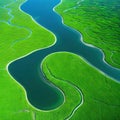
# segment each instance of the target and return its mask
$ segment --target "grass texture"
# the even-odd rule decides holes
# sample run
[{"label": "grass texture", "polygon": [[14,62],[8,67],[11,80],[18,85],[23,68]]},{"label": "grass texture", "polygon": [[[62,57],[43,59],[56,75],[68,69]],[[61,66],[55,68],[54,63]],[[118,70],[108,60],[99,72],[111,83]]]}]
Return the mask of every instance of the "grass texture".
[{"label": "grass texture", "polygon": [[[54,43],[55,39],[53,35],[49,32],[34,22],[29,15],[26,14],[19,9],[20,4],[24,2],[24,0],[16,0],[18,1],[10,0],[0,0],[0,64],[0,119],[3,120],[62,120],[66,119],[77,120],[119,120],[120,116],[120,84],[116,82],[104,75],[88,64],[80,57],[74,54],[65,52],[61,53],[55,53],[50,55],[46,57],[43,63],[42,67],[46,77],[54,84],[62,90],[65,96],[65,101],[63,105],[56,109],[49,111],[44,111],[38,110],[33,107],[28,103],[24,89],[9,75],[6,68],[8,63],[11,61],[29,53],[35,50],[46,47]],[[90,9],[89,5],[93,6],[93,2],[86,0],[80,3],[82,5],[76,9],[71,9],[66,12],[64,10],[74,7],[79,0],[72,0],[68,2],[68,0],[63,0],[63,3],[57,7],[57,11],[62,15],[66,24],[79,30],[83,35],[85,41],[99,47],[99,44],[101,44],[101,37],[103,37],[102,32],[102,28],[101,23],[95,22],[96,20],[92,23],[91,22],[93,18],[97,19],[99,14],[101,14],[99,4],[96,8],[96,3],[100,3],[96,0],[96,1],[94,7],[90,7],[93,9]],[[104,34],[104,39],[101,47],[105,53],[107,61],[113,65],[119,68],[119,59],[118,55],[119,47],[113,45],[115,44],[118,45],[119,41],[117,38],[119,34],[114,35],[117,31],[109,29],[109,35],[107,40]],[[99,9],[97,14],[93,14],[94,9]],[[119,22],[117,14],[114,19]],[[107,9],[105,4],[105,9],[103,14],[105,14],[105,10]],[[115,43],[113,40],[110,36],[114,37]],[[115,30],[117,28],[111,27]],[[97,34],[94,32],[97,30]],[[110,40],[111,44],[108,44]],[[116,12],[113,11],[114,15]],[[100,18],[105,20],[103,17]],[[105,34],[107,34],[107,29]],[[111,55],[111,59],[109,59]]]}]

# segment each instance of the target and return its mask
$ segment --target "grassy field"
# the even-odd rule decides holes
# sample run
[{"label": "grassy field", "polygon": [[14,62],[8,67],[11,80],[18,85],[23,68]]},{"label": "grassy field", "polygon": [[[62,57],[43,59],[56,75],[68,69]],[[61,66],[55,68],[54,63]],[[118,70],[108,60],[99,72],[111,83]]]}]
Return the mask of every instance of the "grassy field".
[{"label": "grassy field", "polygon": [[105,58],[106,61],[113,66],[120,68],[120,25],[120,0],[69,0],[63,0],[62,4],[58,7],[56,9],[62,16],[64,20],[65,24],[74,28],[81,32],[83,36],[84,41],[98,47],[102,49],[106,57]]},{"label": "grassy field", "polygon": [[[11,61],[29,53],[34,50],[46,47],[54,43],[55,39],[52,34],[36,24],[31,18],[30,16],[26,14],[19,10],[19,5],[25,0],[18,0],[17,2],[13,2],[13,0],[3,0],[5,1],[0,0],[0,61],[0,120],[61,120],[68,118],[72,120],[116,120],[120,120],[120,85],[109,78],[108,78],[99,72],[89,65],[80,57],[76,55],[69,53],[57,53],[50,55],[46,57],[43,63],[43,70],[47,78],[64,92],[65,97],[65,101],[63,105],[58,108],[54,110],[48,111],[41,111],[34,108],[27,102],[25,93],[24,89],[11,78],[6,69],[7,64]],[[73,5],[73,7],[78,0],[71,0],[71,3],[64,0],[63,3],[58,10],[64,17],[65,22],[73,27],[70,21],[73,18],[71,12],[78,9],[74,9],[67,12],[68,16],[63,11]],[[118,68],[119,61],[117,60],[119,59],[117,50],[115,50],[119,48],[116,48],[113,53],[112,59]],[[67,2],[70,4],[65,5],[63,4]],[[73,20],[77,22],[78,18]],[[84,4],[88,4],[87,0]],[[86,34],[83,34],[85,39]],[[84,29],[84,26],[80,27]],[[3,5],[10,4],[7,6]],[[95,37],[90,36],[94,39]],[[94,41],[91,43],[94,44]],[[86,39],[87,42],[87,36]]]},{"label": "grassy field", "polygon": [[[67,81],[65,82],[73,84],[76,86],[82,91],[84,97],[83,98],[83,105],[79,107],[79,108],[75,113],[71,119],[72,120],[118,120],[120,119],[120,93],[119,88],[120,90],[120,84],[119,84],[115,82],[103,75],[85,62],[79,56],[71,54],[72,53],[58,53],[56,54],[51,55],[44,61],[43,65],[44,71],[48,78],[53,82],[54,79],[57,79],[62,82],[63,81]],[[61,88],[61,85],[59,85],[59,88]],[[70,93],[73,94],[73,92]],[[66,87],[67,89],[67,84]],[[68,109],[67,107],[66,110]]]}]

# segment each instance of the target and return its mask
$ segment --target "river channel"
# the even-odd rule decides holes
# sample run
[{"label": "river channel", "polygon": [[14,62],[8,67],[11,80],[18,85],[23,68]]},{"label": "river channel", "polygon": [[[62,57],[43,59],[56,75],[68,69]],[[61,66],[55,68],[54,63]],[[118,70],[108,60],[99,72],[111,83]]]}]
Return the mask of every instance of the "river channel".
[{"label": "river channel", "polygon": [[103,73],[117,81],[120,81],[120,70],[111,66],[104,61],[104,56],[103,52],[99,49],[95,47],[89,46],[90,45],[84,43],[81,38],[82,38],[81,33],[67,26],[63,23],[62,18],[59,14],[55,12],[53,8],[60,3],[60,0],[29,0],[22,4],[21,6],[21,10],[22,10],[26,13],[32,16],[32,17],[36,22],[44,27],[53,33],[56,37],[56,42],[53,46],[43,49],[34,52],[9,64],[8,69],[10,73],[15,79],[18,82],[25,88],[29,102],[35,107],[42,110],[50,110],[56,108],[62,104],[64,100],[64,97],[61,91],[51,83],[46,78],[44,75],[40,66],[44,58],[51,53],[63,51],[71,52],[80,56],[84,58],[85,62],[86,61],[93,66]]}]

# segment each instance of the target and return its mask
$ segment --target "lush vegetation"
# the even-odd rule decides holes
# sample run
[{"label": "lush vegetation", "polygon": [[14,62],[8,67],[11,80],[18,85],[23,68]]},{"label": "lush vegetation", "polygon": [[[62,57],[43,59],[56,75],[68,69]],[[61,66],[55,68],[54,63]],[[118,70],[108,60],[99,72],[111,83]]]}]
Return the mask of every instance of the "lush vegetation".
[{"label": "lush vegetation", "polygon": [[[62,81],[61,82],[65,81],[68,83],[70,83],[76,85],[82,92],[84,97],[83,98],[83,105],[79,107],[79,108],[75,113],[71,119],[72,120],[100,120],[98,119],[105,120],[119,120],[120,116],[120,93],[119,88],[120,90],[120,85],[109,78],[103,75],[85,62],[79,56],[71,54],[72,53],[59,53],[51,55],[46,59],[45,60],[43,66],[44,69],[43,69],[48,78],[53,82],[55,83],[58,81],[58,82]],[[62,85],[60,84],[59,83],[59,88],[61,88]],[[68,85],[66,84],[65,88],[67,88],[69,84]],[[74,94],[72,90],[71,94]],[[69,107],[69,106],[65,109],[67,110]],[[56,81],[54,82],[54,79],[56,79]],[[74,97],[70,98],[73,99],[73,98]]]},{"label": "lush vegetation", "polygon": [[76,29],[82,33],[84,41],[100,48],[103,50],[106,57],[105,58],[108,63],[116,67],[120,68],[120,25],[120,0],[63,0],[62,4],[58,7],[56,9],[62,16],[64,20],[65,24],[66,24]]},{"label": "lush vegetation", "polygon": [[[64,92],[65,97],[65,101],[63,105],[58,108],[54,110],[48,111],[41,111],[34,108],[29,104],[26,98],[25,92],[23,88],[12,78],[11,78],[6,69],[7,64],[11,61],[20,57],[34,50],[49,46],[54,43],[54,38],[52,34],[51,34],[40,26],[39,26],[32,20],[30,16],[26,14],[19,10],[19,5],[25,0],[19,0],[15,2],[12,0],[0,0],[0,49],[0,109],[0,119],[3,120],[62,120],[69,117],[74,120],[95,120],[100,119],[105,120],[109,119],[110,120],[118,120],[120,117],[120,85],[109,78],[108,78],[99,72],[89,65],[82,59],[78,56],[70,53],[57,53],[50,55],[46,57],[43,63],[43,70],[47,78]],[[78,14],[82,14],[82,9],[81,12],[77,10],[75,15],[75,9],[71,10],[67,13],[62,11],[70,7],[75,5],[78,0],[72,0],[68,1],[64,0],[63,4],[67,2],[64,6],[62,5],[58,8],[60,13],[64,13],[65,21],[67,24],[72,25],[71,19],[73,19],[77,26],[73,26],[77,28],[75,29],[82,28],[78,30],[82,31],[84,27],[77,24],[78,18],[80,17],[74,18],[74,17]],[[119,63],[118,51],[117,53],[118,49],[117,46],[113,53],[112,59],[117,67]],[[85,34],[83,34],[86,41],[91,42],[96,36],[96,34],[92,33],[91,39],[86,39],[89,37]],[[87,5],[89,1],[86,0],[83,5],[85,7],[85,3]],[[105,52],[111,54],[111,52],[106,52],[107,48],[106,47]],[[3,5],[9,4],[7,7]],[[71,14],[73,11],[74,16]],[[96,44],[93,41],[92,44]],[[87,21],[86,28],[88,24]],[[73,111],[75,112],[73,116]],[[11,4],[8,3],[14,2]],[[112,49],[112,47],[109,48]]]},{"label": "lush vegetation", "polygon": [[[0,14],[2,14],[2,17],[1,15],[0,20],[3,20],[4,16],[5,17],[4,21],[0,22],[0,30],[1,28],[0,37],[0,41],[1,39],[0,46],[1,47],[0,54],[0,61],[1,65],[0,67],[4,68],[6,67],[6,63],[10,62],[10,61],[22,56],[29,53],[30,52],[34,50],[49,46],[50,45],[54,43],[54,38],[52,34],[48,33],[48,31],[47,31],[41,27],[40,27],[34,22],[33,21],[30,16],[26,14],[19,10],[19,5],[25,0],[20,0],[16,2],[15,2],[6,8],[10,8],[12,10],[11,13],[14,17],[11,21],[11,23],[10,24],[4,23],[11,19],[11,15],[9,15],[6,13],[10,11],[9,10],[3,7],[1,7]],[[0,5],[3,4],[3,1],[0,4]],[[5,16],[3,15],[4,13],[5,15]],[[1,5],[3,6],[5,5]],[[47,37],[46,35],[47,33]]]},{"label": "lush vegetation", "polygon": [[[30,16],[27,15],[19,10],[19,6],[23,1],[24,0],[20,0],[16,2],[12,2],[15,0],[0,0],[0,119],[3,120],[19,120],[24,119],[28,120],[32,119],[32,114],[31,110],[28,110],[31,108],[28,104],[25,98],[25,94],[24,91],[8,74],[6,67],[9,62],[22,56],[25,55],[34,50],[49,46],[49,45],[53,44],[54,40],[54,39],[53,35],[41,27],[40,27],[34,22],[33,21]],[[4,5],[8,4],[8,6]]]}]

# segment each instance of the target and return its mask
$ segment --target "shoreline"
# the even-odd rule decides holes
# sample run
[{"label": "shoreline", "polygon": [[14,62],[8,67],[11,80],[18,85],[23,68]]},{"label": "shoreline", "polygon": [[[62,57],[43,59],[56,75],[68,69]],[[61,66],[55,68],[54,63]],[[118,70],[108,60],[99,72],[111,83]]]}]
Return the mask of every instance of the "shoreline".
[{"label": "shoreline", "polygon": [[[59,109],[60,106],[61,108],[61,105],[58,107],[54,109],[48,110],[41,110],[33,106],[29,101],[27,97],[27,93],[24,87],[16,80],[12,77],[8,70],[8,66],[13,62],[20,59],[25,57],[39,50],[45,49],[50,47],[54,45],[55,44],[57,40],[55,35],[50,31],[39,24],[32,18],[33,17],[28,14],[24,12],[26,14],[31,17],[32,21],[36,24],[41,27],[45,30],[52,34],[53,35],[55,39],[53,44],[43,48],[36,49],[30,52],[29,53],[22,56],[11,61],[7,63],[6,68],[6,70],[9,76],[20,86],[21,86],[21,87],[23,90],[25,94],[25,98],[28,104],[34,109],[38,111],[47,112],[53,111]],[[19,9],[22,13],[23,12],[20,8],[20,6],[26,2],[28,0],[24,0],[26,1],[22,3],[19,5]],[[60,90],[62,93],[64,97],[65,97],[62,91],[63,90]],[[12,4],[14,3],[13,1]],[[62,106],[64,103],[63,101],[63,103]]]},{"label": "shoreline", "polygon": [[[97,48],[97,47],[91,44],[86,43],[83,38],[83,36],[80,31],[76,30],[76,29],[71,27],[71,26],[66,25],[64,22],[63,16],[61,16],[63,25],[64,25],[70,28],[71,29],[72,29],[78,33],[80,33],[81,37],[80,39],[82,43],[86,45],[86,46],[90,46],[91,47],[99,50],[103,55],[103,62],[105,63],[112,68],[113,68],[120,71],[120,69],[115,67],[114,67],[108,63],[107,62],[106,60],[105,62],[105,55],[102,49],[101,48]],[[86,59],[79,55],[77,56],[80,56],[83,60],[84,61],[89,65],[93,67],[93,68],[98,70],[99,72],[105,76],[107,76],[107,77],[112,79],[114,81],[120,84],[120,81],[117,80],[111,77],[100,70],[96,67],[89,63]],[[58,12],[54,9],[56,8],[62,4],[63,0],[61,0],[61,2],[53,8],[53,12],[54,10],[58,15]],[[62,52],[64,51],[59,51]],[[76,53],[75,55],[77,55]],[[59,15],[60,17],[60,14]],[[66,51],[65,50],[65,52],[66,52]],[[73,54],[74,54],[74,53],[73,52]]]},{"label": "shoreline", "polygon": [[[51,45],[47,47],[42,48],[34,50],[27,54],[15,59],[11,61],[7,64],[7,68],[6,68],[8,73],[10,74],[8,70],[8,68],[9,64],[15,61],[25,57],[33,53],[33,52],[37,52],[36,51],[48,48],[52,46],[56,43],[57,40],[55,35],[49,30],[44,27],[36,22],[30,15],[24,12],[24,13],[28,15],[32,18],[33,22],[34,22],[41,27],[54,35],[55,39],[54,43]],[[98,72],[99,72],[108,77],[109,78],[111,78],[111,80],[115,80],[114,81],[119,83],[120,82],[113,79],[113,78],[105,74],[95,67],[89,63],[82,57],[78,55],[76,55],[82,58],[85,62],[94,68],[98,70]],[[53,12],[54,10],[54,9],[62,3],[62,0],[61,1],[61,2],[53,8]],[[102,52],[103,56],[104,55],[103,60],[105,63],[106,61],[104,59],[105,56],[104,53]],[[89,45],[89,44],[85,43],[86,42],[82,41],[82,38],[81,41],[85,44],[87,44],[88,47]],[[95,49],[96,48],[102,51],[101,49],[98,48],[92,45]],[[75,30],[75,31],[80,33],[81,34],[81,38],[82,37],[82,35],[79,31]],[[65,26],[63,19],[62,17],[62,21]],[[59,51],[62,52],[67,52],[65,51]],[[66,25],[67,27],[72,28],[70,27]],[[19,10],[23,12],[21,9]],[[20,7],[22,5],[21,3]],[[52,54],[51,52],[50,56]],[[111,67],[115,68],[112,66],[111,66]],[[12,79],[14,79],[13,76]],[[53,52],[56,53],[58,52]],[[44,62],[44,57],[43,60]],[[109,65],[108,62],[107,64]],[[44,110],[39,110],[42,111]],[[72,29],[74,29],[73,27]],[[91,43],[90,45],[90,47],[91,45]],[[42,63],[41,64],[42,66]],[[23,88],[24,90],[24,87]]]}]

